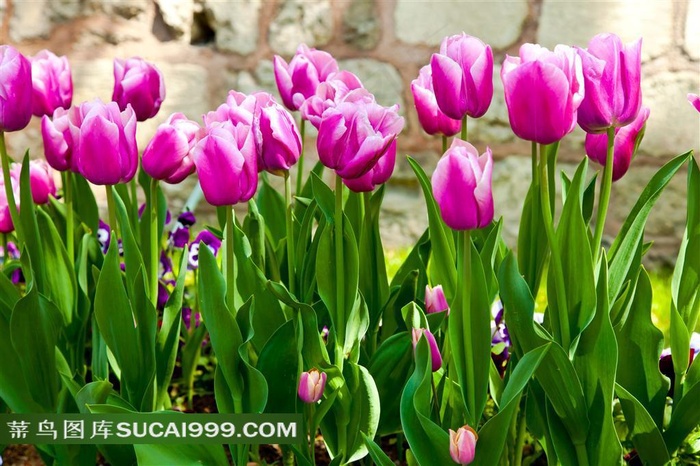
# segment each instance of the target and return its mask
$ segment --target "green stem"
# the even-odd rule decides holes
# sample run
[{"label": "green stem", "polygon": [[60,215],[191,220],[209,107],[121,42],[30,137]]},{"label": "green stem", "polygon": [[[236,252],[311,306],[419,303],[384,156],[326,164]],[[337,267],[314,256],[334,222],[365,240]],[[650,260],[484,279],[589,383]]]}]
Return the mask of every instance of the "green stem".
[{"label": "green stem", "polygon": [[447,136],[443,135],[442,136],[442,153],[441,155],[445,153],[447,151],[448,147],[448,140]]},{"label": "green stem", "polygon": [[[159,255],[158,219],[158,187],[159,181],[156,179],[151,179],[150,186],[150,245],[151,299],[154,309],[157,305],[158,289]],[[135,195],[134,200],[135,203]]]},{"label": "green stem", "polygon": [[606,163],[604,167],[602,180],[601,180],[599,204],[593,245],[594,249],[594,262],[597,263],[600,252],[604,227],[610,198],[612,183],[613,170],[614,140],[615,134],[614,127],[607,128],[607,144]]},{"label": "green stem", "polygon": [[302,147],[299,159],[297,163],[297,169],[296,192],[297,195],[301,195],[303,186],[304,164],[304,152],[305,146],[304,142],[305,132],[305,121],[302,116],[300,120],[300,134]]},{"label": "green stem", "polygon": [[556,313],[559,320],[559,328],[553,326],[555,337],[562,345],[567,352],[570,344],[569,331],[569,319],[566,298],[562,263],[557,244],[553,223],[552,213],[550,209],[549,194],[549,184],[546,169],[547,163],[544,145],[540,145],[540,186],[541,192],[540,198],[546,235],[549,245],[551,256],[552,272],[554,275],[555,291],[557,299],[557,310],[553,311],[551,307],[547,311]]},{"label": "green stem", "polygon": [[345,315],[344,303],[345,303],[344,289],[343,250],[343,185],[341,176],[336,175],[335,192],[335,249],[336,281],[336,294],[337,316],[335,334],[335,361],[341,373],[343,369],[344,357]]},{"label": "green stem", "polygon": [[468,133],[467,132],[467,116],[466,113],[462,120],[461,133],[461,139],[466,142]]},{"label": "green stem", "polygon": [[578,461],[578,466],[589,466],[588,456],[585,443],[576,443],[575,445],[576,453]]},{"label": "green stem", "polygon": [[235,287],[234,248],[233,213],[233,206],[226,206],[226,235],[225,239],[226,245],[225,270],[225,275],[227,288],[226,301],[228,309],[231,314],[235,315],[235,305],[234,301]]},{"label": "green stem", "polygon": [[3,261],[2,263],[4,267],[7,263],[9,255],[8,252],[8,242],[7,235],[6,233],[2,233],[1,235],[0,233],[0,239],[3,250]]},{"label": "green stem", "polygon": [[[459,307],[458,312],[462,312],[462,318],[468,321],[470,317],[470,295],[471,273],[471,230],[464,230],[459,232],[458,253],[458,282],[459,286],[458,295],[458,303]],[[467,357],[466,361],[466,380],[462,382],[466,385],[466,398],[464,401],[468,411],[468,423],[475,426],[478,421],[478,415],[476,412],[476,399],[474,365]],[[472,348],[472,336],[470,332],[465,332],[464,337],[466,348]]]},{"label": "green stem", "polygon": [[13,191],[10,172],[10,160],[6,148],[4,131],[0,131],[0,159],[1,163],[7,201],[10,214],[15,230],[19,247],[23,242],[23,237],[21,225],[19,219],[19,213]]},{"label": "green stem", "polygon": [[118,227],[116,215],[116,208],[113,191],[113,185],[106,185],[105,187],[108,209],[109,222],[110,230],[115,232],[116,238],[117,239],[119,235],[118,231]]},{"label": "green stem", "polygon": [[513,464],[515,466],[522,466],[523,450],[527,431],[526,418],[524,410],[521,410],[520,414],[518,417],[518,423],[517,434],[514,453]]},{"label": "green stem", "polygon": [[72,172],[69,170],[65,170],[65,185],[64,185],[66,209],[66,241],[67,253],[72,266],[74,263],[74,221],[73,200],[72,177]]},{"label": "green stem", "polygon": [[309,458],[311,462],[314,466],[316,465],[315,456],[315,441],[316,425],[314,416],[315,406],[313,403],[308,403],[304,405],[307,416],[308,426],[308,448]]},{"label": "green stem", "polygon": [[140,245],[140,237],[139,218],[138,214],[139,206],[137,196],[137,187],[136,176],[134,176],[129,183],[131,192],[131,215],[132,229]]},{"label": "green stem", "polygon": [[295,245],[294,225],[293,222],[293,209],[291,187],[291,178],[288,170],[284,172],[285,184],[286,217],[287,240],[286,242],[287,248],[288,282],[289,290],[291,294],[295,294],[295,266],[296,262]]}]

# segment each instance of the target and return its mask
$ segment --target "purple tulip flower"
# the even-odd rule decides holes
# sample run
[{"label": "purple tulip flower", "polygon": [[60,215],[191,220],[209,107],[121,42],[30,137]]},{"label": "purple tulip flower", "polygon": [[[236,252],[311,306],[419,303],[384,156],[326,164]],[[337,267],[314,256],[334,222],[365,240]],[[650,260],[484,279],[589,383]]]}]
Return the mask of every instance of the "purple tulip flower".
[{"label": "purple tulip flower", "polygon": [[690,104],[699,112],[700,112],[700,95],[690,93],[686,96]]},{"label": "purple tulip flower", "polygon": [[182,113],[174,113],[162,124],[158,127],[155,134],[143,152],[142,161],[142,168],[150,177],[172,184],[178,184],[195,171],[195,167],[191,155],[192,150],[204,132],[197,123],[190,120]]},{"label": "purple tulip flower", "polygon": [[431,356],[431,366],[432,372],[439,370],[442,365],[442,358],[437,343],[433,334],[428,329],[420,328],[412,328],[412,341],[414,352],[421,336],[425,336],[429,345]]},{"label": "purple tulip flower", "polygon": [[[55,196],[57,192],[53,177],[53,172],[47,163],[43,160],[31,160],[29,164],[29,169],[30,187],[34,204],[44,204],[48,203],[50,196]],[[12,165],[11,172],[15,179],[19,181],[21,173],[22,165],[18,163]]]},{"label": "purple tulip flower", "polygon": [[[6,195],[4,176],[0,172],[0,233],[11,233],[15,228],[11,217],[9,203]],[[13,191],[16,203],[19,203],[19,180],[12,172],[10,176],[10,181]],[[17,205],[18,209],[19,205]]]},{"label": "purple tulip flower", "polygon": [[420,123],[425,132],[431,135],[441,134],[447,136],[453,136],[459,132],[461,128],[461,120],[456,120],[449,117],[442,112],[438,106],[433,85],[432,70],[430,66],[427,65],[421,68],[418,78],[412,81],[411,85],[411,89],[414,99],[414,103]]},{"label": "purple tulip flower", "polygon": [[259,99],[254,116],[252,128],[257,155],[258,171],[266,171],[273,174],[279,174],[290,169],[299,159],[302,146],[300,133],[290,113],[286,111],[283,107],[275,102],[271,95],[267,94]]},{"label": "purple tulip flower", "polygon": [[326,52],[310,48],[304,44],[300,44],[295,55],[288,64],[279,56],[274,56],[274,69],[275,79],[284,105],[290,110],[298,110],[305,100],[314,94],[319,84],[325,81],[333,73],[338,71],[338,65],[334,58]]},{"label": "purple tulip flower", "polygon": [[467,425],[459,428],[456,432],[449,428],[450,445],[449,450],[453,461],[458,464],[463,465],[467,465],[473,462],[475,455],[476,444],[478,439],[478,435],[474,429]]},{"label": "purple tulip flower", "polygon": [[390,179],[395,167],[397,148],[397,141],[394,140],[384,154],[379,159],[372,169],[358,178],[350,179],[343,179],[343,183],[354,192],[371,192],[378,186],[385,183]]},{"label": "purple tulip flower", "polygon": [[371,102],[375,100],[369,92],[351,93],[353,91],[364,88],[358,77],[349,71],[343,70],[338,72],[331,74],[326,81],[319,84],[314,94],[305,100],[299,109],[303,118],[311,123],[314,127],[318,129],[320,125],[324,111],[329,108],[334,107],[348,98],[351,101],[362,101]]},{"label": "purple tulip flower", "polygon": [[314,368],[306,372],[301,372],[298,390],[298,395],[303,402],[308,403],[316,403],[321,399],[326,384],[327,374]]},{"label": "purple tulip flower", "polygon": [[59,57],[47,50],[42,50],[36,55],[30,58],[32,73],[33,97],[33,115],[40,117],[45,115],[52,116],[57,108],[67,109],[71,106],[73,94],[73,85],[70,66],[66,56]]},{"label": "purple tulip flower", "polygon": [[128,105],[131,105],[138,121],[144,121],[155,116],[158,112],[165,97],[165,86],[163,76],[156,66],[138,57],[133,57],[126,60],[120,59],[114,59],[114,87],[112,100],[118,103],[119,107],[122,111],[126,110]]},{"label": "purple tulip flower", "polygon": [[426,312],[430,314],[446,311],[449,316],[450,309],[446,299],[442,285],[438,285],[433,288],[429,285],[426,285],[424,302],[426,307]]},{"label": "purple tulip flower", "polygon": [[0,50],[0,131],[7,132],[17,131],[26,127],[31,119],[33,104],[32,69],[30,61],[13,47],[8,45],[1,45]]}]

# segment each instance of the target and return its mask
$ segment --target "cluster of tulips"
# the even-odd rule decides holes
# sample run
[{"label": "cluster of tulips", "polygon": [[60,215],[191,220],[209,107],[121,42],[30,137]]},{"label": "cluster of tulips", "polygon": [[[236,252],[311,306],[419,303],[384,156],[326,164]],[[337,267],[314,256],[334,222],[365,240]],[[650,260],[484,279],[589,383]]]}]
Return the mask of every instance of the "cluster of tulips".
[{"label": "cluster of tulips", "polygon": [[[625,450],[649,464],[665,464],[700,420],[700,363],[687,358],[699,312],[700,173],[690,151],[669,161],[650,182],[608,251],[601,244],[612,184],[629,170],[650,112],[641,99],[641,39],[625,46],[615,34],[596,35],[586,49],[558,45],[553,51],[535,44],[523,44],[518,57],[507,56],[500,71],[510,123],[515,135],[532,143],[532,182],[524,203],[516,255],[501,239],[502,220],[494,220],[491,149],[481,152],[468,141],[468,118],[481,118],[493,99],[493,52],[483,41],[463,33],[447,37],[411,86],[419,121],[427,134],[442,135],[444,152],[430,180],[418,163],[409,158],[426,200],[430,225],[392,279],[388,280],[378,223],[385,186],[395,168],[398,136],[405,124],[396,106],[382,107],[354,74],[342,69],[330,54],[301,45],[290,62],[275,56],[274,73],[282,104],[264,91],[248,95],[232,90],[221,106],[203,116],[201,124],[178,112],[164,120],[140,156],[135,137],[138,123],[156,116],[165,98],[164,78],[156,67],[140,58],[114,61],[114,91],[109,104],[98,99],[72,106],[73,88],[68,60],[45,51],[27,59],[11,46],[0,46],[0,157],[2,161],[0,228],[3,240],[0,307],[0,332],[10,334],[0,369],[0,400],[13,412],[150,412],[170,409],[174,368],[178,364],[191,402],[201,351],[215,354],[214,389],[219,413],[303,412],[306,444],[283,446],[285,464],[314,465],[315,433],[320,429],[334,465],[349,464],[368,455],[379,465],[393,464],[378,445],[380,436],[397,435],[417,464],[521,464],[526,441],[552,464],[586,465],[619,463]],[[674,174],[688,164],[688,222],[674,277],[670,351],[661,355],[662,337],[650,319],[651,288],[641,260],[649,247],[643,240],[644,224],[656,199]],[[71,464],[98,451],[115,465],[161,459],[227,462],[220,445],[41,445],[41,455]],[[217,208],[218,222],[192,238],[194,213],[182,212],[172,226],[160,183],[178,184],[196,172],[206,201]],[[586,131],[585,154],[603,167],[598,198],[585,156],[572,179],[561,173],[562,209],[556,223],[557,145],[577,124]],[[40,116],[45,160],[11,164],[4,133],[25,129],[33,115]],[[318,162],[309,174],[303,169],[306,121],[317,129]],[[627,419],[644,419],[618,439],[612,406],[619,404]],[[88,183],[105,186],[109,219],[101,220]],[[235,464],[245,464],[258,454],[250,445],[229,445]],[[546,286],[547,307],[536,311],[534,297]],[[283,196],[268,183],[270,175],[284,178]],[[234,204],[249,205],[242,223],[233,214]],[[61,172],[62,190],[57,190],[51,168]],[[25,341],[31,327],[42,344]],[[323,181],[326,169],[334,180],[334,190]],[[689,94],[688,99],[700,112],[700,97]],[[665,407],[667,395],[674,401],[671,415]],[[589,227],[597,199],[594,231]]]}]

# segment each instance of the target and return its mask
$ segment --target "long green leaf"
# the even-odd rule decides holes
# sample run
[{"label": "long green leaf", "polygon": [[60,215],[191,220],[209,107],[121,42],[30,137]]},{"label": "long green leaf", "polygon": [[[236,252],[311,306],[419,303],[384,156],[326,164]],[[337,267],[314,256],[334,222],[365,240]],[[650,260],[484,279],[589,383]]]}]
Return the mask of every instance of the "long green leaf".
[{"label": "long green leaf", "polygon": [[631,439],[637,451],[644,463],[650,466],[659,466],[666,465],[670,460],[670,456],[664,438],[658,428],[649,414],[637,399],[620,385],[616,384],[615,392],[618,397],[625,416],[625,420],[630,432]]},{"label": "long green leaf", "polygon": [[700,384],[695,384],[674,407],[670,422],[663,436],[669,452],[674,452],[689,434],[700,425]]}]

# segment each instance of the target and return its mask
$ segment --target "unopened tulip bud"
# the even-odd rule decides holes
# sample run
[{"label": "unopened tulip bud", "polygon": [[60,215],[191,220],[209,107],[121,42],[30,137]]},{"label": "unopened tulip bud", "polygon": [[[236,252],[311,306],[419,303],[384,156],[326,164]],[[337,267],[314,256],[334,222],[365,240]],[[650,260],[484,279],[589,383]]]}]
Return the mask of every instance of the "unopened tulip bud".
[{"label": "unopened tulip bud", "polygon": [[318,85],[326,80],[330,74],[338,71],[338,65],[335,59],[327,52],[309,48],[304,44],[300,44],[295,55],[288,64],[279,56],[274,57],[274,76],[284,105],[290,110],[298,110],[302,103],[314,94]]},{"label": "unopened tulip bud", "polygon": [[327,374],[316,369],[313,369],[307,372],[303,372],[300,377],[298,392],[300,399],[306,403],[315,403],[321,399],[325,386],[327,378]]},{"label": "unopened tulip bud", "polygon": [[449,430],[450,442],[450,454],[454,462],[463,465],[467,465],[473,462],[475,454],[476,444],[478,439],[478,435],[471,426],[466,425],[459,428],[456,432],[451,429]]},{"label": "unopened tulip bud", "polygon": [[65,56],[59,57],[47,50],[42,50],[36,55],[30,58],[32,70],[33,100],[33,114],[38,117],[45,115],[51,116],[57,108],[67,109],[71,106],[73,94],[73,86],[70,66],[68,60]]},{"label": "unopened tulip bud", "polygon": [[431,368],[432,372],[439,370],[442,365],[442,358],[437,343],[433,334],[428,329],[420,328],[412,328],[412,340],[414,351],[422,335],[424,335],[428,342],[431,353]]},{"label": "unopened tulip bud", "polygon": [[290,113],[274,101],[274,99],[268,94],[258,100],[258,104],[254,116],[252,129],[254,136],[259,171],[265,171],[274,174],[289,170],[299,159],[302,147],[300,133]]},{"label": "unopened tulip bud", "polygon": [[27,126],[32,116],[33,89],[32,84],[32,69],[30,61],[13,47],[8,45],[1,45],[0,50],[0,131],[8,132],[21,130]]},{"label": "unopened tulip bud", "polygon": [[179,183],[196,170],[191,155],[192,150],[199,140],[201,129],[197,123],[190,120],[182,113],[174,113],[162,124],[158,127],[155,134],[143,152],[142,161],[142,168],[150,177],[172,184]]},{"label": "unopened tulip bud", "polygon": [[138,121],[144,121],[155,116],[158,112],[165,97],[165,86],[163,77],[159,70],[152,64],[138,57],[133,57],[126,60],[114,59],[114,77],[115,83],[112,98],[123,112],[129,103],[132,107]]},{"label": "unopened tulip bud", "polygon": [[426,285],[425,294],[426,313],[435,313],[444,311],[448,311],[449,316],[449,307],[443,289],[442,285],[438,285],[433,288],[429,285]]}]

